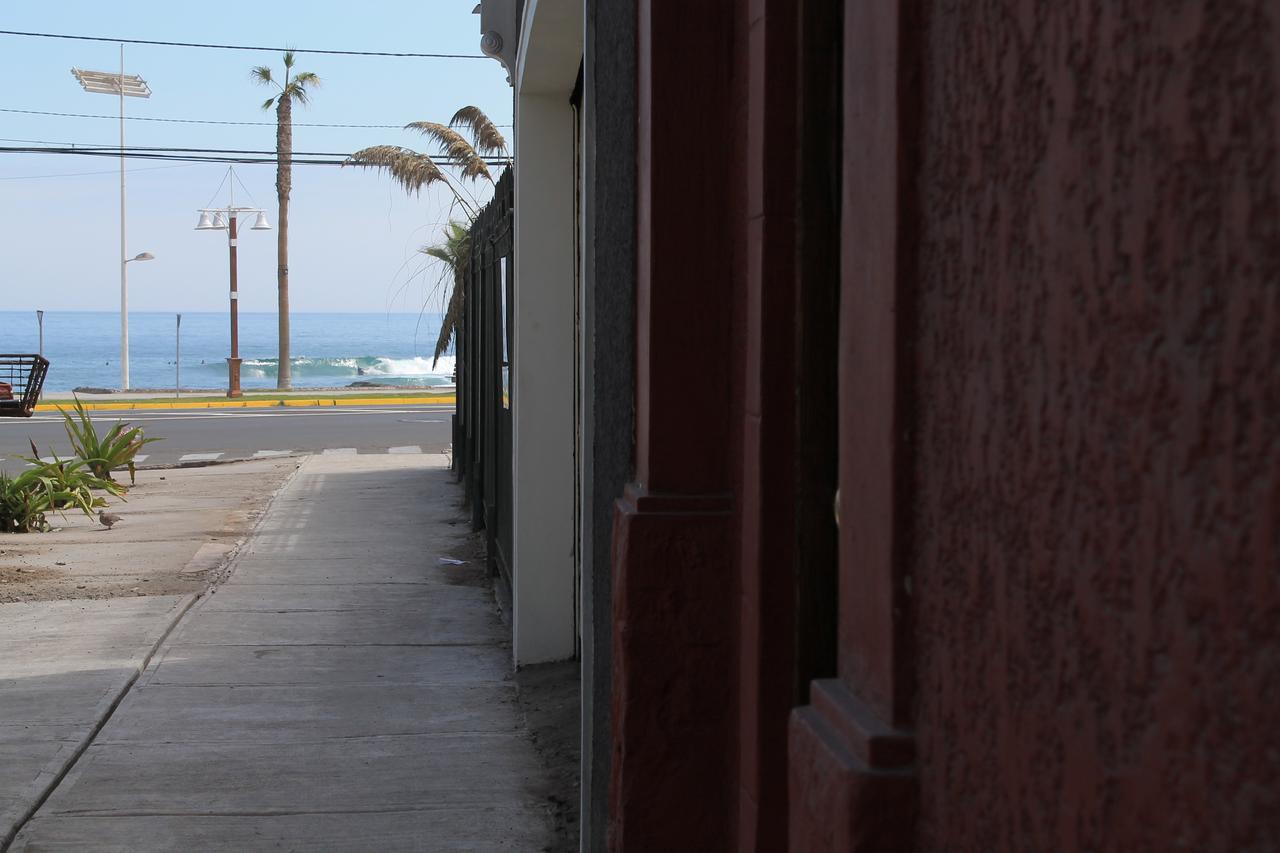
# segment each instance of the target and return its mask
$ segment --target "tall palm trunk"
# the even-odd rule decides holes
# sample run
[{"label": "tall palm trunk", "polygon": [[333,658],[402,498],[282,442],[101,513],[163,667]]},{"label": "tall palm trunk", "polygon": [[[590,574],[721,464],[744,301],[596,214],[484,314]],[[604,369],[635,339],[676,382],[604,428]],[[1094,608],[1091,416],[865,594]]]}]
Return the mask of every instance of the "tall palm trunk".
[{"label": "tall palm trunk", "polygon": [[278,389],[291,389],[288,243],[288,212],[291,187],[291,166],[292,144],[291,115],[292,100],[286,95],[282,95],[277,102],[277,150],[278,164],[276,185],[278,197],[278,232],[277,236],[278,256],[277,278],[278,282]]}]

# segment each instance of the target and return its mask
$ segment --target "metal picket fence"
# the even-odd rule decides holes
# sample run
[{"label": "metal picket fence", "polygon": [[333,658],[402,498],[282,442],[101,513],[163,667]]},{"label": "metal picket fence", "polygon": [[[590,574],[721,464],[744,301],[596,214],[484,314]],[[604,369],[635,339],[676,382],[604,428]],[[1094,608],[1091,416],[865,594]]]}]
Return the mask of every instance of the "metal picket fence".
[{"label": "metal picket fence", "polygon": [[512,313],[516,283],[514,276],[514,174],[509,167],[497,181],[493,200],[479,213],[471,229],[471,260],[456,341],[457,407],[454,422],[454,470],[464,487],[474,529],[486,530],[490,570],[509,582],[512,535],[512,402],[517,390],[510,384],[515,355],[511,348]]}]

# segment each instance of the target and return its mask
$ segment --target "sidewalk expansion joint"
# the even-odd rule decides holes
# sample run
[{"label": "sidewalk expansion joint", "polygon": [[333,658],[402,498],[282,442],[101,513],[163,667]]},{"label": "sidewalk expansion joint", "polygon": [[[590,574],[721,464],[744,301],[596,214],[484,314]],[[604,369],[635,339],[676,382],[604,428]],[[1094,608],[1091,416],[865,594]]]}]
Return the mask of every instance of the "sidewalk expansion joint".
[{"label": "sidewalk expansion joint", "polygon": [[181,643],[180,646],[189,648],[210,647],[224,648],[233,647],[258,648],[439,648],[455,647],[460,648],[474,647],[483,648],[508,648],[511,642],[495,640],[480,642],[384,643],[370,642],[366,643],[350,642],[335,642],[331,643],[317,642],[310,643],[294,642],[272,643]]},{"label": "sidewalk expansion joint", "polygon": [[392,732],[364,735],[335,735],[317,738],[275,739],[258,741],[239,738],[232,740],[211,740],[199,739],[150,741],[142,745],[136,741],[114,740],[99,741],[100,745],[141,749],[179,745],[186,746],[280,747],[315,746],[336,742],[375,741],[384,739],[395,740],[410,738],[424,739],[429,738],[438,740],[464,738],[472,739],[507,740],[524,737],[518,725],[513,724],[509,731],[477,730],[464,730],[437,732]]},{"label": "sidewalk expansion joint", "polygon": [[[379,807],[354,807],[327,809],[280,809],[212,811],[182,810],[114,811],[108,812],[93,810],[69,811],[61,813],[63,817],[108,819],[117,818],[162,817],[197,818],[280,817],[322,815],[401,814],[432,813],[462,809],[482,809],[488,812],[494,809],[492,801],[479,795],[474,801],[454,801],[436,806],[426,805],[402,805]],[[518,811],[533,810],[540,807],[540,803],[535,800],[526,805],[498,807],[507,810]]]}]

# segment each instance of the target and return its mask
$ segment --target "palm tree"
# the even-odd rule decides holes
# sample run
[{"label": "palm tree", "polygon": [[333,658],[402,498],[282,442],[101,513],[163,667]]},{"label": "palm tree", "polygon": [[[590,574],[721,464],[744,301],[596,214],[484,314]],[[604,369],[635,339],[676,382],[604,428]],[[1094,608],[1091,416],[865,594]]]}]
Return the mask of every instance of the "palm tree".
[{"label": "palm tree", "polygon": [[449,297],[441,329],[434,349],[433,368],[439,357],[447,351],[461,316],[465,294],[465,285],[471,262],[471,236],[469,224],[452,219],[444,229],[444,242],[434,245],[421,247],[418,252],[441,261],[452,275],[454,287]]},{"label": "palm tree", "polygon": [[[464,213],[466,222],[451,220],[445,230],[443,243],[418,249],[421,253],[442,261],[452,273],[454,286],[448,300],[443,324],[435,348],[436,360],[446,350],[454,336],[464,303],[466,275],[470,260],[470,226],[478,212],[479,203],[460,180],[450,180],[445,168],[456,167],[461,179],[494,181],[486,157],[506,157],[508,152],[506,140],[496,126],[477,106],[466,106],[456,112],[448,124],[424,121],[410,123],[404,128],[418,131],[436,143],[444,168],[431,155],[398,146],[382,145],[363,149],[350,156],[343,165],[348,165],[383,169],[408,192],[419,194],[422,188],[437,183],[443,183],[453,194],[455,203]],[[472,137],[470,141],[456,129],[467,129]]]},{"label": "palm tree", "polygon": [[278,198],[278,302],[279,348],[277,387],[283,389],[291,388],[290,335],[289,325],[288,210],[291,185],[292,131],[292,107],[294,100],[306,106],[310,98],[310,90],[320,86],[320,78],[312,72],[293,72],[295,57],[294,51],[288,49],[284,54],[284,80],[277,82],[268,66],[257,66],[250,71],[251,79],[261,84],[278,88],[279,92],[266,100],[261,107],[268,111],[274,104],[277,117],[277,173],[276,186]]}]

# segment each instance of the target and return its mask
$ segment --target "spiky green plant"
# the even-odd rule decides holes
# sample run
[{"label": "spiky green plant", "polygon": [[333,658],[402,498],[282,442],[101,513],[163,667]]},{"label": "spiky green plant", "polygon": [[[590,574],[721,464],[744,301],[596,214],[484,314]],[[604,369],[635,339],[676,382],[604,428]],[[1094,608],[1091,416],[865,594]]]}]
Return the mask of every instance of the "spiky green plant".
[{"label": "spiky green plant", "polygon": [[45,531],[49,529],[47,515],[52,512],[63,514],[68,510],[78,510],[90,518],[94,518],[94,510],[106,506],[106,499],[92,494],[95,490],[117,495],[123,494],[123,487],[113,481],[100,478],[85,469],[86,463],[82,460],[58,460],[47,463],[33,457],[24,459],[34,467],[14,477],[0,471],[0,532],[26,532]]},{"label": "spiky green plant", "polygon": [[289,220],[288,214],[291,189],[292,133],[292,106],[295,101],[305,106],[310,102],[310,92],[321,85],[321,79],[313,72],[293,72],[295,54],[292,49],[284,52],[284,81],[276,81],[269,66],[257,66],[250,71],[251,79],[262,85],[275,87],[280,90],[261,105],[265,111],[275,105],[277,118],[277,177],[276,184],[278,200],[277,235],[277,255],[279,353],[277,383],[279,389],[291,388],[288,241]]},{"label": "spiky green plant", "polygon": [[128,469],[131,484],[136,482],[135,456],[144,445],[161,439],[144,437],[142,427],[130,427],[126,422],[120,421],[110,428],[103,437],[99,435],[82,402],[76,396],[74,405],[75,418],[59,405],[58,409],[64,418],[66,432],[76,454],[90,469],[94,476],[106,481],[114,480],[110,472],[123,466]]}]

